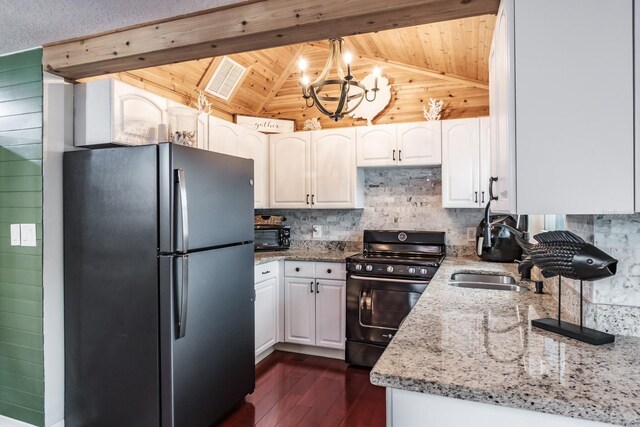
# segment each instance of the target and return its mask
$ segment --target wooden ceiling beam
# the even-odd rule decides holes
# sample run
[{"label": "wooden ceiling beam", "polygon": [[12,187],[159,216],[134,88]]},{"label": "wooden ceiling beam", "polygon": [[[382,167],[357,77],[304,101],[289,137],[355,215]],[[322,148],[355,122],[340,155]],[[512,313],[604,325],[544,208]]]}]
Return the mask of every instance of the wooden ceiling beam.
[{"label": "wooden ceiling beam", "polygon": [[178,62],[331,38],[487,14],[497,13],[499,0],[345,0],[338,2],[310,2],[306,0],[270,0],[268,1],[246,2],[164,22],[143,25],[110,33],[47,45],[43,48],[43,64],[46,70],[71,79],[76,79]]},{"label": "wooden ceiling beam", "polygon": [[[395,61],[358,54],[356,56],[361,60],[383,67],[390,67],[424,76],[435,78],[458,84],[459,84],[489,91],[489,83],[454,75],[442,72]],[[323,42],[317,43],[309,43],[309,46],[325,49],[325,50],[329,51],[329,45]]]},{"label": "wooden ceiling beam", "polygon": [[284,68],[283,72],[281,73],[271,89],[268,95],[260,105],[256,112],[256,116],[257,115],[263,114],[267,105],[271,102],[282,88],[284,84],[288,79],[291,72],[292,67],[297,63],[299,58],[303,54],[307,44],[301,44],[297,49],[292,56],[290,60]]}]

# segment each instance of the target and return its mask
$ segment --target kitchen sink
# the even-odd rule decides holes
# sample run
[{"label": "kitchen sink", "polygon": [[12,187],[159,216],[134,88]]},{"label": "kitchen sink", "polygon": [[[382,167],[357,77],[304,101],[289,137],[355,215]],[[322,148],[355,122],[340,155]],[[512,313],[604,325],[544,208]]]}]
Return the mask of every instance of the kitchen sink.
[{"label": "kitchen sink", "polygon": [[462,288],[467,288],[493,290],[503,290],[519,292],[525,292],[530,290],[527,287],[518,285],[515,279],[511,276],[500,274],[488,274],[466,273],[454,273],[449,280],[449,285]]}]

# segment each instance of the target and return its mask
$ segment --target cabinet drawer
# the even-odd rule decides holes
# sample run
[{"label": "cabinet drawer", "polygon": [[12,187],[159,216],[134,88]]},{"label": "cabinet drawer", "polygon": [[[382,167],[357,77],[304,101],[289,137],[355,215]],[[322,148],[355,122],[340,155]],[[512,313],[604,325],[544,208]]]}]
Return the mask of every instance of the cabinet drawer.
[{"label": "cabinet drawer", "polygon": [[317,262],[315,266],[315,278],[322,279],[346,280],[346,262],[344,263]]},{"label": "cabinet drawer", "polygon": [[255,266],[254,273],[254,279],[255,283],[258,283],[273,277],[277,277],[278,273],[278,261],[273,261],[275,262],[271,262]]},{"label": "cabinet drawer", "polygon": [[290,277],[305,277],[314,278],[315,276],[314,262],[304,261],[285,261],[285,276]]}]

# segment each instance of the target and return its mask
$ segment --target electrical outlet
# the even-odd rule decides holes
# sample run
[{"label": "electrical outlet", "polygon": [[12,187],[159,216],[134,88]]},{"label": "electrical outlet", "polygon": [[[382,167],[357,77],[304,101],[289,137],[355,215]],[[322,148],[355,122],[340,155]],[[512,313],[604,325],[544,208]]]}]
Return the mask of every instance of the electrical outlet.
[{"label": "electrical outlet", "polygon": [[476,239],[476,228],[470,227],[468,227],[467,230],[467,241],[475,241]]},{"label": "electrical outlet", "polygon": [[312,238],[321,238],[322,236],[322,226],[318,225],[313,225],[312,228]]}]

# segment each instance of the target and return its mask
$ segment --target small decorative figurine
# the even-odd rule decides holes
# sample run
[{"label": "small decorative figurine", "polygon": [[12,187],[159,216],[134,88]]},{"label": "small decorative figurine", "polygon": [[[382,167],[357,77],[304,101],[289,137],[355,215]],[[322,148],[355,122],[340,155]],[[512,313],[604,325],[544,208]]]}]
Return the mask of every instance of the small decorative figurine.
[{"label": "small decorative figurine", "polygon": [[[618,261],[596,247],[586,242],[578,236],[568,231],[554,231],[538,234],[533,237],[538,243],[534,244],[525,240],[523,233],[503,224],[494,224],[508,229],[514,234],[517,242],[521,246],[526,257],[519,266],[518,270],[521,274],[526,273],[534,266],[538,267],[545,278],[558,276],[558,304],[557,319],[549,318],[531,320],[532,326],[595,345],[609,344],[615,340],[615,336],[583,326],[583,280],[595,281],[615,275]],[[568,278],[580,281],[580,302],[579,325],[561,321],[562,277]]]},{"label": "small decorative figurine", "polygon": [[441,112],[445,103],[442,99],[438,100],[431,98],[428,100],[429,109],[426,108],[426,106],[423,106],[423,112],[424,116],[427,121],[440,120],[441,116]]},{"label": "small decorative figurine", "polygon": [[304,121],[303,130],[305,131],[316,130],[320,130],[321,128],[321,124],[319,120],[320,119],[313,117],[315,118],[311,118]]}]

